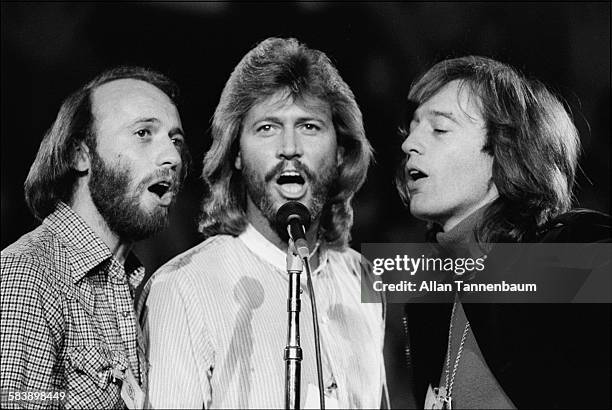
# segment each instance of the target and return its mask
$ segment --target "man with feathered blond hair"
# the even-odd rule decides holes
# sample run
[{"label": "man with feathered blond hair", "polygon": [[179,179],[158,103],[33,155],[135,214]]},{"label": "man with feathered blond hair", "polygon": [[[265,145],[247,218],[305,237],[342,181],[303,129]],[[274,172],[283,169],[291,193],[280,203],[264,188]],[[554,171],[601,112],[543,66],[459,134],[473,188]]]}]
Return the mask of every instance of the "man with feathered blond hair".
[{"label": "man with feathered blond hair", "polygon": [[[384,324],[382,304],[360,304],[360,255],[348,247],[352,217],[351,200],[365,179],[372,153],[363,129],[361,113],[350,90],[324,52],[308,48],[294,39],[268,38],[246,54],[234,70],[225,86],[212,122],[213,145],[204,159],[203,177],[206,189],[199,229],[210,238],[166,264],[153,277],[143,318],[150,345],[151,380],[148,399],[153,407],[180,407],[281,408],[284,404],[284,350],[287,328],[286,316],[287,278],[285,257],[288,244],[273,223],[277,211],[286,201],[299,201],[309,209],[313,222],[306,233],[321,326],[322,366],[326,400],[343,408],[379,408],[384,385],[383,346]],[[316,398],[317,379],[310,307],[306,290],[302,296],[302,407]]]}]

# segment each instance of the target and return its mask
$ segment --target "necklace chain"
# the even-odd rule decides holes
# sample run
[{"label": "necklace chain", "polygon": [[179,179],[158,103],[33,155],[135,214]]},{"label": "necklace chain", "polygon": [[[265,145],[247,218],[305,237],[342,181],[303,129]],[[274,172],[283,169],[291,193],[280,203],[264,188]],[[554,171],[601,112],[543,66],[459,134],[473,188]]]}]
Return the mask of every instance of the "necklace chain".
[{"label": "necklace chain", "polygon": [[[450,365],[452,350],[451,351],[452,343],[452,332],[453,324],[456,308],[458,302],[456,300],[452,309],[449,328],[448,345],[446,365],[445,387],[447,391],[446,394],[446,399],[449,403],[451,401],[453,385],[465,342],[470,326],[468,321],[466,319],[466,324],[462,336],[453,368],[452,375],[450,371]],[[449,376],[450,378],[450,384],[449,381]]]}]

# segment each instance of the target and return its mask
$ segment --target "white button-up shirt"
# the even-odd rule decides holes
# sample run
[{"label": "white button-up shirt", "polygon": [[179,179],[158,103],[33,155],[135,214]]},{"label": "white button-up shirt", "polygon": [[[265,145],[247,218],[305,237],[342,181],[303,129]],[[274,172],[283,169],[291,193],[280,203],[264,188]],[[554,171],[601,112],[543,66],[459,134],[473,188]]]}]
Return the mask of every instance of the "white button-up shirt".
[{"label": "white button-up shirt", "polygon": [[[144,332],[148,339],[150,368],[148,400],[153,408],[283,408],[285,393],[285,362],[283,357],[287,334],[287,312],[288,278],[286,270],[286,254],[250,226],[238,237],[222,235],[213,237],[170,261],[153,276],[142,316]],[[324,382],[327,396],[342,408],[379,408],[385,379],[383,360],[383,343],[384,331],[383,306],[378,303],[361,303],[361,256],[352,249],[339,251],[322,246],[319,252],[319,265],[312,275],[319,316]],[[310,298],[306,285],[306,275],[302,274],[302,308],[300,318],[301,346],[304,352],[301,367],[301,408],[306,402],[308,389],[316,391],[317,380]]]}]

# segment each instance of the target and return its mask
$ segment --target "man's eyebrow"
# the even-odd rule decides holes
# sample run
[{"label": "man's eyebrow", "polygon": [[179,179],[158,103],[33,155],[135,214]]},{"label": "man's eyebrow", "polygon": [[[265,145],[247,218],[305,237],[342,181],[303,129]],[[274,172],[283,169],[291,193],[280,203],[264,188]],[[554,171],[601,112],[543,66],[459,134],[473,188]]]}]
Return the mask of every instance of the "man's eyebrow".
[{"label": "man's eyebrow", "polygon": [[[324,117],[325,116],[313,114],[308,114],[310,115],[305,115],[295,118],[295,123],[301,123],[309,121],[313,121],[325,122]],[[262,122],[267,122],[265,121],[282,124],[284,120],[279,117],[270,115],[272,116],[268,116],[261,118],[257,119],[254,123],[255,124]]]},{"label": "man's eyebrow", "polygon": [[175,127],[171,129],[168,134],[171,138],[172,137],[176,135],[180,135],[184,137],[185,135],[184,131],[179,127]]},{"label": "man's eyebrow", "polygon": [[452,112],[443,111],[435,110],[429,110],[427,114],[430,116],[437,117],[442,117],[446,118],[459,125],[460,125],[459,122],[455,116]]},{"label": "man's eyebrow", "polygon": [[160,123],[160,120],[154,117],[139,117],[131,122],[130,125],[133,125],[141,123]]},{"label": "man's eyebrow", "polygon": [[325,120],[324,116],[321,116],[314,114],[311,115],[301,116],[296,119],[296,122],[301,123],[309,121],[312,121],[325,122]]},{"label": "man's eyebrow", "polygon": [[257,118],[253,123],[253,124],[257,124],[261,122],[267,122],[282,123],[282,120],[278,117],[269,115],[261,118]]}]

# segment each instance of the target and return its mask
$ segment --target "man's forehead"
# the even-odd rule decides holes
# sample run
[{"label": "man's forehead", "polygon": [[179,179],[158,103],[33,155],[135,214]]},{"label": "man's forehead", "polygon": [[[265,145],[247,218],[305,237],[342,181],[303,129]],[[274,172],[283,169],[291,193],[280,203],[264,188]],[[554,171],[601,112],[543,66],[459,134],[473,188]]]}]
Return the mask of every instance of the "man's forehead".
[{"label": "man's forehead", "polygon": [[417,106],[412,104],[413,112],[413,118],[447,118],[457,122],[468,121],[473,123],[478,122],[483,122],[480,97],[474,93],[471,87],[461,80],[453,80],[443,86],[430,97]]},{"label": "man's forehead", "polygon": [[138,93],[149,93],[153,92],[164,93],[159,88],[143,80],[132,78],[122,78],[107,82],[97,86],[93,91],[94,97],[98,99],[104,99],[109,97],[114,98],[119,98],[132,95]]},{"label": "man's forehead", "polygon": [[145,81],[131,78],[115,80],[105,83],[95,88],[92,93],[92,105],[94,109],[109,107],[116,107],[120,104],[125,103],[132,103],[135,101],[141,101],[147,99],[159,101],[165,103],[173,104],[169,97],[161,90],[155,86]]},{"label": "man's forehead", "polygon": [[176,108],[170,98],[161,90],[155,86],[145,81],[130,78],[114,80],[96,87],[92,93],[92,112],[97,122],[106,119],[112,119],[120,122],[134,116],[155,118],[161,114],[169,114],[173,116],[178,115]]},{"label": "man's forehead", "polygon": [[308,94],[299,96],[295,96],[286,90],[280,90],[272,95],[257,101],[251,108],[249,113],[269,113],[297,106],[303,110],[321,116],[331,116],[331,108],[329,103],[320,98]]}]

